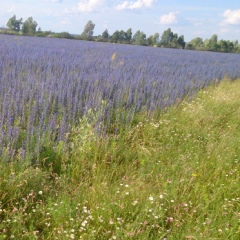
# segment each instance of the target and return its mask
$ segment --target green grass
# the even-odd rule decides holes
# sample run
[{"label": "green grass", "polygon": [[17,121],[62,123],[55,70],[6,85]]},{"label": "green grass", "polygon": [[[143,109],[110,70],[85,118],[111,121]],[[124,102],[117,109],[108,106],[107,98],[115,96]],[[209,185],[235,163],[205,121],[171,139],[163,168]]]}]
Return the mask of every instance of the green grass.
[{"label": "green grass", "polygon": [[163,113],[150,119],[144,113],[137,115],[133,126],[122,126],[120,135],[97,136],[87,119],[83,119],[78,128],[74,128],[68,135],[68,146],[61,141],[57,147],[52,148],[50,142],[46,142],[38,165],[30,167],[17,160],[7,164],[1,161],[0,182],[0,239],[147,239],[211,239],[236,240],[240,239],[240,174],[239,170],[240,146],[240,81],[229,81],[225,80],[218,86],[212,86],[199,92],[192,101],[186,100],[176,107],[169,108]]}]

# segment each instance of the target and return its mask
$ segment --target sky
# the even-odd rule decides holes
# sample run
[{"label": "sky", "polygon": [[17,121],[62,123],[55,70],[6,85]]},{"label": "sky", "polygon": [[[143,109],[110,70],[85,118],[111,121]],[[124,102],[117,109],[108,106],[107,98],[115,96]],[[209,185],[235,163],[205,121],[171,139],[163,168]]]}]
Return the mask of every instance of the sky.
[{"label": "sky", "polygon": [[156,33],[162,34],[164,30],[171,28],[172,32],[176,33],[184,36],[187,42],[194,38],[199,37],[205,39],[209,38],[214,34],[218,34],[218,39],[231,40],[240,40],[240,0],[143,0],[49,0],[0,0],[0,27],[5,27],[9,18],[16,14],[17,19],[22,17],[23,21],[32,16],[42,30],[46,31],[50,30],[54,32],[68,32],[72,34],[81,34],[87,22],[90,20],[95,24],[94,35],[101,35],[106,28],[111,35],[117,30],[122,30],[126,31],[131,27],[133,34],[139,30],[145,33],[147,37]]}]

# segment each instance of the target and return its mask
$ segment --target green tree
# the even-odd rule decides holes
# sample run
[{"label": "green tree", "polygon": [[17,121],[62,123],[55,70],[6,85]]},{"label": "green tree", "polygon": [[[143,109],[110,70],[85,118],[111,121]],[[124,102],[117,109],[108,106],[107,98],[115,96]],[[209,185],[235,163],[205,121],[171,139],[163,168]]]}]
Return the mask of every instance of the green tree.
[{"label": "green tree", "polygon": [[228,40],[227,39],[228,47],[228,51],[230,52],[234,52],[234,42],[232,42]]},{"label": "green tree", "polygon": [[54,34],[55,37],[60,38],[72,39],[74,37],[72,35],[67,32],[62,32]]},{"label": "green tree", "polygon": [[173,31],[172,33],[171,28],[168,28],[168,29],[164,31],[161,37],[160,44],[160,45],[164,47],[168,47],[172,41],[174,36]]},{"label": "green tree", "polygon": [[147,45],[149,46],[153,46],[153,37],[151,34],[146,40]]},{"label": "green tree", "polygon": [[178,37],[177,41],[178,47],[184,49],[186,44],[184,40],[184,36],[182,35]]},{"label": "green tree", "polygon": [[177,48],[178,48],[178,34],[177,33],[173,33],[171,40],[168,45],[168,47]]},{"label": "green tree", "polygon": [[152,40],[153,38],[153,45],[155,45],[159,44],[160,38],[160,37],[159,33],[156,33],[154,34]]},{"label": "green tree", "polygon": [[217,51],[219,49],[219,45],[217,44],[218,40],[218,37],[215,33],[210,39],[206,39],[204,42],[204,46],[206,50],[213,51]]},{"label": "green tree", "polygon": [[37,33],[42,33],[42,30],[40,26],[37,31]]},{"label": "green tree", "polygon": [[120,33],[117,29],[112,35],[111,38],[112,42],[116,43],[119,42]]},{"label": "green tree", "polygon": [[188,43],[187,48],[190,49],[194,49],[199,50],[203,48],[203,39],[199,37],[193,39]]},{"label": "green tree", "polygon": [[150,46],[157,46],[159,43],[159,36],[160,38],[159,33],[155,33],[154,35],[150,35],[147,39],[146,42],[147,40],[147,45]]},{"label": "green tree", "polygon": [[132,35],[131,29],[128,29],[126,33],[124,30],[119,31],[117,30],[116,30],[111,37],[111,41],[115,43],[129,43],[131,41]]},{"label": "green tree", "polygon": [[105,40],[107,40],[109,38],[109,34],[107,28],[102,34],[102,38]]},{"label": "green tree", "polygon": [[88,40],[92,39],[94,31],[95,25],[90,19],[85,26],[84,29],[83,33],[81,35],[84,39],[88,39]]},{"label": "green tree", "polygon": [[234,48],[234,52],[238,52],[240,50],[240,46],[238,40],[235,40],[233,43]]},{"label": "green tree", "polygon": [[234,47],[238,47],[239,44],[238,40],[237,40],[233,41],[233,43]]},{"label": "green tree", "polygon": [[22,29],[22,33],[25,35],[34,35],[36,33],[36,29],[38,25],[36,21],[34,21],[32,17],[29,17],[23,24]]},{"label": "green tree", "polygon": [[131,42],[132,38],[132,30],[130,27],[126,32],[126,40],[128,43]]},{"label": "green tree", "polygon": [[139,30],[134,34],[133,39],[135,43],[135,44],[140,45],[146,45],[146,34],[143,32]]},{"label": "green tree", "polygon": [[122,30],[119,32],[119,41],[123,43],[127,40],[126,39],[127,35],[126,37],[126,32]]},{"label": "green tree", "polygon": [[7,23],[7,27],[11,30],[18,32],[19,32],[22,24],[24,23],[22,23],[22,19],[21,17],[18,21],[16,18],[16,15],[13,16],[13,17],[9,19]]},{"label": "green tree", "polygon": [[220,46],[220,51],[224,52],[228,52],[229,51],[228,46],[228,45],[227,41],[223,40],[219,40],[218,42],[219,48]]}]

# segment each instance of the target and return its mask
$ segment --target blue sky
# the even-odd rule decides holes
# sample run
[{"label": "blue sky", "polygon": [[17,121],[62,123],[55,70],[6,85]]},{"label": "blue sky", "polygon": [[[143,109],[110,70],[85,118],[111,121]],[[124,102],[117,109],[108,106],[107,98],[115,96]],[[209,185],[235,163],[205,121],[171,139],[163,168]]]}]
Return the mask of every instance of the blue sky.
[{"label": "blue sky", "polygon": [[161,35],[164,30],[171,28],[174,33],[183,34],[187,42],[196,37],[209,38],[214,34],[217,34],[219,39],[232,40],[240,39],[240,0],[145,0],[50,0],[0,0],[0,7],[1,11],[0,18],[0,27],[5,26],[9,18],[15,14],[17,18],[21,17],[25,20],[31,16],[43,30],[51,30],[57,32],[65,31],[70,33],[81,34],[88,20],[92,20],[95,24],[94,35],[99,35],[107,28],[110,34],[117,30],[126,30],[131,28],[134,34],[139,29],[149,36],[157,32]]}]

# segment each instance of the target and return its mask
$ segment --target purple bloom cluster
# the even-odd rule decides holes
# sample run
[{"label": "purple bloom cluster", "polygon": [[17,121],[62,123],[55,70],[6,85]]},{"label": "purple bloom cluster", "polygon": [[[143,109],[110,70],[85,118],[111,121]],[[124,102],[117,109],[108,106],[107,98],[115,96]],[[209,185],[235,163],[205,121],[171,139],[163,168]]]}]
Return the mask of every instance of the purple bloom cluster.
[{"label": "purple bloom cluster", "polygon": [[23,152],[31,149],[38,152],[42,141],[47,138],[56,141],[64,140],[64,135],[69,131],[71,127],[78,123],[79,119],[91,109],[97,113],[100,111],[98,122],[110,123],[113,117],[123,121],[131,119],[134,114],[141,111],[150,111],[160,110],[166,107],[208,85],[217,79],[221,79],[226,75],[232,78],[240,77],[240,55],[232,54],[169,49],[90,42],[72,40],[0,35],[0,157],[6,154],[10,156],[18,153],[19,149]]}]

